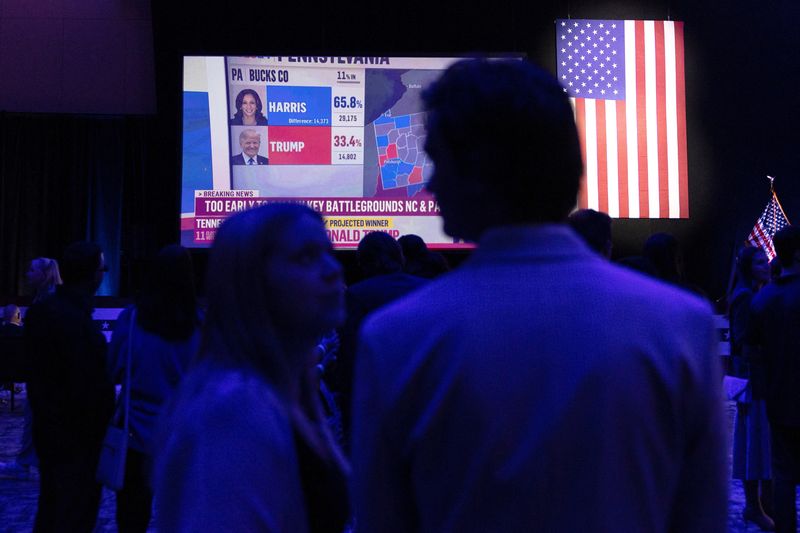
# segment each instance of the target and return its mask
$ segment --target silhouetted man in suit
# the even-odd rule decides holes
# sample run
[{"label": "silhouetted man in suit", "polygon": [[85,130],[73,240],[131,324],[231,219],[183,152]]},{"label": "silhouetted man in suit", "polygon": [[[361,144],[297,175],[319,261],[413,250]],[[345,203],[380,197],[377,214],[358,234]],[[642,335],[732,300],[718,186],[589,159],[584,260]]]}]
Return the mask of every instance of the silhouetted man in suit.
[{"label": "silhouetted man in suit", "polygon": [[363,531],[502,532],[557,531],[723,533],[727,526],[725,423],[711,311],[704,302],[688,294],[614,265],[594,253],[563,223],[575,204],[582,170],[580,147],[569,100],[552,76],[529,62],[470,60],[454,64],[423,95],[427,113],[426,151],[436,165],[427,187],[436,195],[448,235],[477,242],[479,246],[461,267],[371,315],[363,325],[356,365],[352,441],[356,516]]},{"label": "silhouetted man in suit", "polygon": [[773,242],[779,260],[783,268],[781,275],[771,283],[762,288],[753,298],[747,337],[747,356],[761,358],[765,373],[763,386],[770,428],[773,481],[773,497],[774,519],[777,532],[796,532],[796,488],[800,480],[800,227],[789,226],[776,233]]}]

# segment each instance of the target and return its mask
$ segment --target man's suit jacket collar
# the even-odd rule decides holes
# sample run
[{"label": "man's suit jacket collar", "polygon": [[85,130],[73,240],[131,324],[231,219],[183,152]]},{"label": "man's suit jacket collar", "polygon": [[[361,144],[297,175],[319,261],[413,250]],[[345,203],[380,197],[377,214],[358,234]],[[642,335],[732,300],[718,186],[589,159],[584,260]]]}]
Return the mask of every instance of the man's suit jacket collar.
[{"label": "man's suit jacket collar", "polygon": [[[242,152],[232,157],[232,164],[237,165],[248,165],[248,162],[251,158]],[[268,158],[259,154],[252,158],[254,162],[249,166],[264,165],[268,165]]]},{"label": "man's suit jacket collar", "polygon": [[519,225],[495,227],[485,231],[480,239],[478,247],[468,262],[472,263],[493,262],[497,260],[530,259],[564,259],[599,258],[568,226],[561,224],[538,224],[536,225]]}]

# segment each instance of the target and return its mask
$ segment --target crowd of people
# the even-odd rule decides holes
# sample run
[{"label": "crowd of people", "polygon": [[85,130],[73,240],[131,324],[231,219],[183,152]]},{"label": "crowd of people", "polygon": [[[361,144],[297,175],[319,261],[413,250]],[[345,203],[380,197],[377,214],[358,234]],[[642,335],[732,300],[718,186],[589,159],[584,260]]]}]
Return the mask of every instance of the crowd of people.
[{"label": "crowd of people", "polygon": [[[209,259],[203,311],[197,302],[189,253],[176,245],[161,250],[135,304],[120,314],[109,345],[91,322],[92,298],[106,270],[102,250],[85,241],[68,246],[54,275],[44,267],[56,261],[35,259],[36,298],[25,316],[24,339],[34,366],[28,387],[41,484],[35,531],[92,531],[101,497],[95,473],[105,426],[119,414],[113,385],[129,396],[130,436],[124,484],[116,495],[119,531],[145,531],[152,520],[163,531],[432,531],[576,531],[721,532],[727,529],[727,480],[721,370],[710,306],[682,280],[678,241],[664,233],[649,238],[641,255],[612,264],[611,218],[588,209],[573,213],[583,167],[571,106],[556,80],[527,61],[466,60],[453,65],[423,95],[427,116],[426,150],[436,168],[427,186],[437,198],[448,235],[478,244],[471,256],[454,271],[418,237],[369,233],[357,247],[364,280],[347,287],[319,213],[298,204],[269,204],[233,215],[219,227]],[[797,328],[800,317],[800,230],[791,226],[774,237],[783,272],[771,282],[764,252],[748,247],[738,256],[739,280],[730,298],[733,366],[749,387],[739,406],[733,475],[746,482],[746,518],[765,530],[794,531],[794,492],[800,470],[800,367]]]}]

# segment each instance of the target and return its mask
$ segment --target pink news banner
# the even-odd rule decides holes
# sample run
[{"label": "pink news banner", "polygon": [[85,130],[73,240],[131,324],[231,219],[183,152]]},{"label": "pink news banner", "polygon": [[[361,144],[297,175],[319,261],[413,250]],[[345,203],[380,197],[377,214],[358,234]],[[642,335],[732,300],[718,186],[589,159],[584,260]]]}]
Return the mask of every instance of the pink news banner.
[{"label": "pink news banner", "polygon": [[[206,191],[196,191],[194,217],[190,219],[183,219],[182,229],[190,229],[194,231],[193,240],[199,244],[210,244],[213,240],[217,229],[225,219],[232,214],[268,203],[302,203],[321,213],[325,219],[326,230],[331,241],[339,247],[355,247],[363,236],[373,231],[383,231],[396,238],[406,233],[396,228],[395,219],[401,217],[439,216],[438,204],[432,198],[412,199],[380,199],[344,198],[281,198],[257,196],[258,191],[246,190]],[[450,244],[436,244],[437,248],[463,249],[472,246],[465,243],[454,243]]]}]

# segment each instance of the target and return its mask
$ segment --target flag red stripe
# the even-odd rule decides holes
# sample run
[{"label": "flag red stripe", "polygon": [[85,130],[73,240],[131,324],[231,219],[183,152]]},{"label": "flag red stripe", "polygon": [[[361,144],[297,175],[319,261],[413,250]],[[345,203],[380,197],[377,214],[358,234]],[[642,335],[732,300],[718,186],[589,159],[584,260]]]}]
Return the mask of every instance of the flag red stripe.
[{"label": "flag red stripe", "polygon": [[750,245],[754,247],[764,249],[765,247],[763,243],[759,239],[754,228],[751,232],[745,244]]},{"label": "flag red stripe", "polygon": [[618,153],[619,199],[619,218],[625,218],[629,217],[628,180],[627,143],[626,107],[624,101],[616,101],[617,117],[617,128],[618,134],[617,149]]},{"label": "flag red stripe", "polygon": [[658,159],[659,209],[661,218],[669,218],[669,201],[667,147],[666,87],[665,47],[664,38],[664,21],[654,21],[655,32],[656,86],[656,105],[658,148]]},{"label": "flag red stripe", "polygon": [[583,173],[581,177],[578,199],[578,208],[582,209],[588,207],[588,197],[586,179],[586,146],[585,123],[585,103],[583,98],[577,98],[575,101],[576,124],[579,136],[583,166]]},{"label": "flag red stripe", "polygon": [[598,180],[598,205],[601,212],[608,213],[608,186],[607,163],[606,121],[605,116],[605,100],[596,100],[596,119],[597,141],[597,158]]},{"label": "flag red stripe", "polygon": [[749,237],[753,245],[760,248],[766,248],[766,243],[764,242],[759,234],[758,226],[753,228]]},{"label": "flag red stripe", "polygon": [[646,113],[644,40],[644,22],[638,19],[635,24],[636,74],[636,106],[638,138],[638,153],[640,218],[649,218],[648,180],[647,171],[647,146]]},{"label": "flag red stripe", "polygon": [[688,185],[688,157],[686,127],[686,114],[685,91],[683,22],[674,22],[675,44],[676,74],[676,88],[678,147],[679,193],[680,203],[680,218],[689,218]]},{"label": "flag red stripe", "polygon": [[775,254],[771,239],[766,236],[759,221],[754,229],[758,234],[766,253],[768,254],[770,261]]}]

